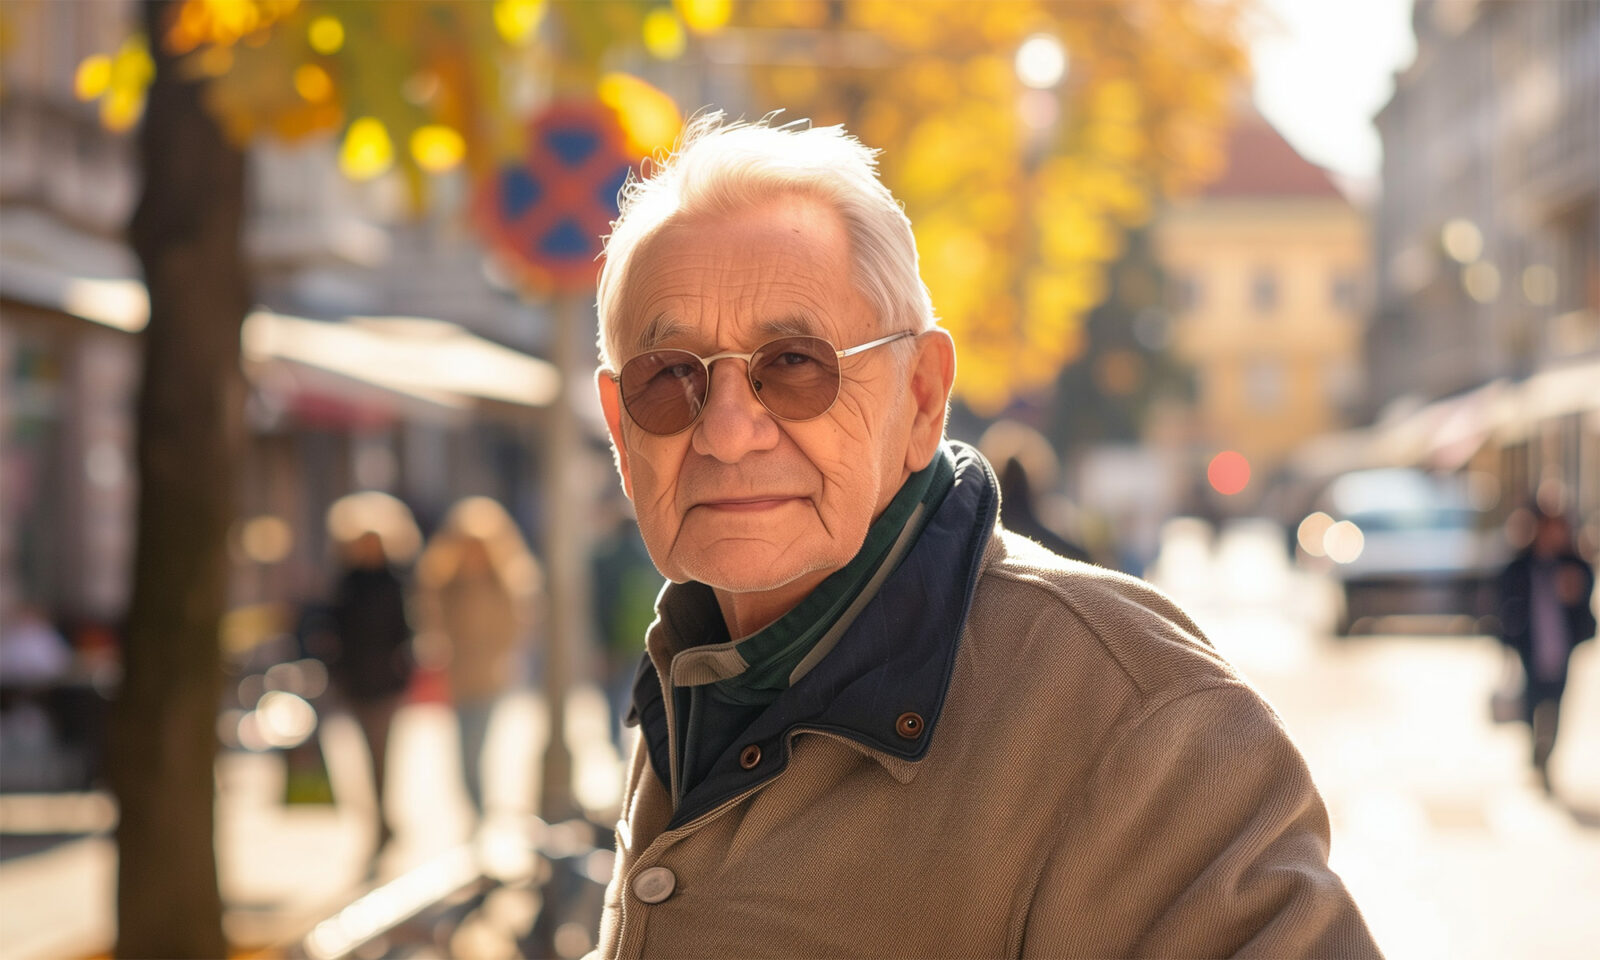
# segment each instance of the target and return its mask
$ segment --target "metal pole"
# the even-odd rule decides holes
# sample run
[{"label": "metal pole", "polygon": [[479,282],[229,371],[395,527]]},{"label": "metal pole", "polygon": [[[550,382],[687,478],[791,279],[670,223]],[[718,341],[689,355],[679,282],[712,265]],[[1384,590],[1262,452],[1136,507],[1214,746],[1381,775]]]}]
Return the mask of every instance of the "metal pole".
[{"label": "metal pole", "polygon": [[572,788],[574,763],[566,738],[566,693],[575,678],[578,653],[587,637],[588,610],[588,556],[584,526],[589,504],[579,482],[582,464],[586,455],[572,392],[584,386],[580,372],[584,364],[579,354],[587,326],[583,299],[568,294],[556,301],[551,358],[561,371],[561,388],[550,410],[549,431],[542,461],[549,633],[545,646],[543,689],[549,712],[549,737],[543,758],[538,809],[543,820],[554,824],[579,812]]}]

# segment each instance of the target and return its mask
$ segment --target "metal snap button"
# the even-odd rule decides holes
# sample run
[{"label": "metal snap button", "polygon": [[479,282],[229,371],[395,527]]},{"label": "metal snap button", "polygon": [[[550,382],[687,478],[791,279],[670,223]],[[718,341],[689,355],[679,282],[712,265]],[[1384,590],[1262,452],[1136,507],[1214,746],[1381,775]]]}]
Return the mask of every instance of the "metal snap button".
[{"label": "metal snap button", "polygon": [[900,715],[897,719],[895,728],[898,735],[905,739],[917,739],[924,730],[924,719],[917,713],[909,711]]},{"label": "metal snap button", "polygon": [[744,747],[739,757],[740,766],[744,769],[748,770],[754,768],[760,763],[762,755],[760,747],[755,744],[751,744]]},{"label": "metal snap button", "polygon": [[642,870],[633,880],[632,887],[634,894],[643,902],[652,904],[659,903],[669,898],[675,889],[676,881],[674,873],[668,868],[657,866]]}]

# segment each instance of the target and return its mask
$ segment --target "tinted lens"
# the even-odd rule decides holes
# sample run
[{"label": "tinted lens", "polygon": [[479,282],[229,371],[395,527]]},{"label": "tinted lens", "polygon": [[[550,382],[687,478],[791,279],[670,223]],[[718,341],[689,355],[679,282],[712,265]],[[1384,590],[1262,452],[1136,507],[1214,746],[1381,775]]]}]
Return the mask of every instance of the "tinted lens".
[{"label": "tinted lens", "polygon": [[819,416],[830,408],[838,393],[840,382],[840,369],[834,348],[825,340],[813,337],[790,337],[776,340],[763,346],[751,360],[750,377],[757,395],[765,407],[779,417],[790,420],[806,420]]},{"label": "tinted lens", "polygon": [[670,435],[681,431],[694,422],[707,397],[707,376],[705,367],[695,354],[679,350],[663,350],[640,355],[627,362],[620,371],[620,385],[623,403],[631,418],[645,431],[659,435]]}]

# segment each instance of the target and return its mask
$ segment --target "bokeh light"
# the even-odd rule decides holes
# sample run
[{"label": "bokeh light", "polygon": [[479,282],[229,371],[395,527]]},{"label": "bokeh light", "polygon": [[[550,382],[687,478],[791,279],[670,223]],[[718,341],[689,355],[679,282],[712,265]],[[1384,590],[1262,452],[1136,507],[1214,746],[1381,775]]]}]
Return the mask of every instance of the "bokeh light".
[{"label": "bokeh light", "polygon": [[1015,69],[1018,79],[1027,86],[1038,89],[1045,89],[1057,86],[1065,76],[1069,65],[1066,51],[1058,39],[1048,34],[1033,34],[1022,43],[1015,56]]},{"label": "bokeh light", "polygon": [[282,749],[291,748],[304,742],[315,729],[317,720],[315,709],[302,697],[284,690],[272,690],[262,695],[255,712],[257,717],[256,728],[262,738],[269,746]]},{"label": "bokeh light", "polygon": [[247,558],[259,564],[273,564],[283,561],[291,552],[293,545],[293,532],[288,522],[279,516],[263,515],[246,520],[240,527],[239,540],[240,547]]},{"label": "bokeh light", "polygon": [[1328,527],[1323,539],[1323,549],[1328,557],[1341,564],[1350,564],[1360,557],[1364,549],[1364,533],[1355,523],[1346,520],[1335,523]]},{"label": "bokeh light", "polygon": [[1250,479],[1251,470],[1248,460],[1236,451],[1228,450],[1217,454],[1210,462],[1207,469],[1207,478],[1212,487],[1219,493],[1228,496],[1236,495],[1246,488]]},{"label": "bokeh light", "polygon": [[1441,242],[1447,255],[1459,263],[1466,264],[1478,259],[1483,249],[1482,234],[1474,223],[1463,218],[1456,218],[1447,222],[1441,230]]},{"label": "bokeh light", "polygon": [[410,148],[413,159],[424,171],[437,174],[446,172],[460,165],[465,156],[466,148],[465,140],[459,132],[449,126],[434,124],[421,127],[414,131],[410,139]]},{"label": "bokeh light", "polygon": [[648,155],[671,146],[682,127],[683,119],[676,102],[668,95],[642,79],[626,73],[615,72],[604,75],[598,86],[597,94],[601,102],[615,111],[626,138],[629,152],[638,155]]},{"label": "bokeh light", "polygon": [[374,117],[363,117],[353,122],[347,131],[340,153],[339,162],[341,171],[353,180],[370,180],[387,171],[393,162],[393,144],[383,123]]},{"label": "bokeh light", "polygon": [[1305,553],[1313,557],[1322,557],[1327,554],[1323,546],[1325,535],[1334,522],[1333,518],[1324,512],[1316,511],[1305,517],[1301,522],[1297,530],[1297,542]]},{"label": "bokeh light", "polygon": [[342,22],[334,16],[324,15],[312,20],[308,28],[308,41],[313,50],[320,54],[330,55],[339,51],[344,44],[345,32]]},{"label": "bokeh light", "polygon": [[1559,291],[1558,277],[1554,269],[1546,264],[1533,264],[1524,269],[1521,282],[1524,295],[1529,302],[1537,306],[1547,306],[1555,302]]},{"label": "bokeh light", "polygon": [[74,77],[74,93],[79,100],[86,101],[96,99],[103,95],[109,87],[112,74],[112,64],[110,56],[97,54],[86,58],[79,64]]},{"label": "bokeh light", "polygon": [[497,0],[493,8],[492,16],[496,30],[505,41],[515,46],[525,46],[533,40],[544,17],[547,8],[544,0]]},{"label": "bokeh light", "polygon": [[321,103],[327,101],[333,95],[334,86],[330,75],[318,65],[307,63],[296,68],[293,80],[296,91],[302,98],[311,103]]},{"label": "bokeh light", "polygon": [[713,32],[725,26],[731,17],[732,9],[732,0],[674,0],[674,7],[685,24],[693,31],[703,34]]},{"label": "bokeh light", "polygon": [[668,60],[678,59],[686,50],[686,34],[681,21],[669,8],[657,8],[647,14],[642,25],[642,38],[648,52],[657,59]]},{"label": "bokeh light", "polygon": [[1463,268],[1462,273],[1462,284],[1469,297],[1480,303],[1490,303],[1498,298],[1501,287],[1500,273],[1493,264],[1485,261],[1477,261]]}]

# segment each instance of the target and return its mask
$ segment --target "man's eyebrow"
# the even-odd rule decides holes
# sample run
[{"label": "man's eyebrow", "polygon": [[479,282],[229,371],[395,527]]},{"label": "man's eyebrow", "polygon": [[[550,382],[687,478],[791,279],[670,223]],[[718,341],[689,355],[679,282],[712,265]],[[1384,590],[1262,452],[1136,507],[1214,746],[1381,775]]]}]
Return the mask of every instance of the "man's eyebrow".
[{"label": "man's eyebrow", "polygon": [[816,325],[812,318],[803,314],[792,314],[762,322],[757,329],[764,335],[774,337],[785,336],[816,336]]},{"label": "man's eyebrow", "polygon": [[664,315],[656,315],[641,331],[636,342],[639,351],[651,351],[681,333],[687,326],[680,321]]}]

